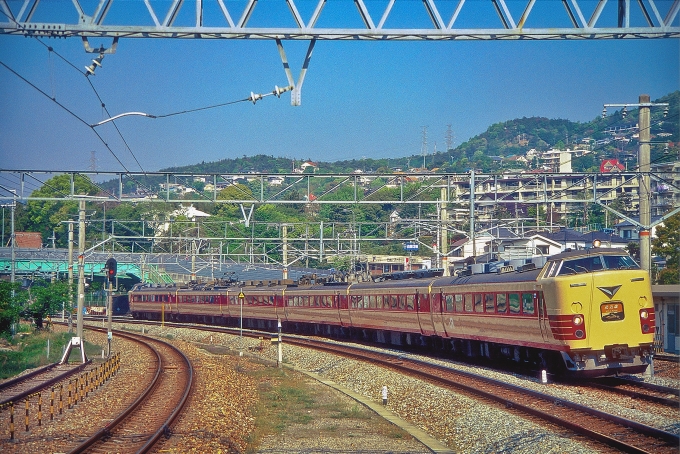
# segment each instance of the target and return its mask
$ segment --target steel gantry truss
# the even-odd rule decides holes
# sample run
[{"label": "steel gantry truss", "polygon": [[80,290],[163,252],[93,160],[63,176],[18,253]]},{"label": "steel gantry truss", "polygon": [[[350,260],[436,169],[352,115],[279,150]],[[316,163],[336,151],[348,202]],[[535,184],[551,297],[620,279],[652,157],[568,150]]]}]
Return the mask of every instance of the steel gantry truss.
[{"label": "steel gantry truss", "polygon": [[[224,0],[167,1],[77,0],[57,2],[34,0],[0,0],[0,34],[58,38],[81,37],[88,53],[114,53],[120,38],[241,39],[275,40],[291,90],[291,104],[300,106],[302,85],[317,40],[421,41],[466,40],[532,40],[670,38],[680,37],[678,19],[680,0],[600,0],[592,2],[584,0],[528,0],[524,3],[501,0],[468,1],[423,0],[419,2],[403,0],[366,1],[362,0],[329,1],[271,0],[262,3],[257,0],[228,1]],[[284,50],[283,40],[310,41],[297,82],[294,78]],[[91,48],[87,39],[92,37],[111,38],[114,42],[108,47]]]},{"label": "steel gantry truss", "polygon": [[[561,217],[584,211],[586,204],[596,204],[642,229],[649,229],[680,211],[680,164],[676,161],[643,175],[639,172],[601,173],[514,173],[490,174],[472,172],[463,174],[407,173],[330,175],[326,174],[224,174],[80,172],[59,172],[69,177],[69,190],[54,188],[53,195],[31,196],[31,190],[50,186],[45,181],[55,174],[50,171],[0,170],[0,203],[87,201],[90,210],[105,210],[106,203],[147,203],[154,207],[167,203],[167,210],[151,210],[147,220],[88,219],[88,234],[91,252],[146,254],[191,258],[191,268],[215,269],[215,264],[236,263],[283,267],[305,265],[311,260],[318,263],[333,257],[360,257],[370,244],[418,244],[426,256],[445,257],[447,240],[455,234],[474,238],[483,231],[503,226],[517,232],[527,229],[553,229],[552,212]],[[190,220],[173,219],[171,212],[182,204],[200,207],[223,204],[240,205],[243,218]],[[308,222],[282,223],[261,222],[253,214],[253,207],[267,204],[304,206],[310,215]],[[635,215],[639,208],[642,177],[650,177],[654,222],[644,226]],[[388,219],[358,220],[352,206],[377,204],[387,206],[383,211],[397,213]],[[323,205],[339,205],[338,217],[321,221],[313,215]],[[535,207],[536,218],[518,215],[518,210],[525,212],[527,207]],[[88,196],[77,194],[75,188],[87,187],[89,183]],[[625,212],[621,212],[621,204],[611,204],[616,199],[625,200]],[[95,183],[103,178],[107,183]]]},{"label": "steel gantry truss", "polygon": [[[244,222],[248,225],[252,214],[252,207],[265,204],[282,205],[304,205],[312,210],[322,205],[391,205],[395,206],[432,205],[471,206],[482,215],[489,207],[515,205],[556,205],[560,214],[570,213],[572,204],[596,203],[641,227],[650,228],[680,210],[680,165],[669,163],[665,170],[657,168],[650,172],[586,173],[533,173],[505,171],[501,174],[470,172],[461,174],[428,172],[323,174],[319,173],[209,173],[68,171],[14,170],[0,169],[0,203],[35,201],[71,201],[84,199],[94,203],[110,202],[192,204],[240,204]],[[650,225],[645,225],[609,207],[610,202],[624,196],[629,198],[631,212],[638,204],[641,177],[648,178],[652,187],[646,189],[657,197],[652,201],[657,219]],[[32,191],[41,187],[56,174],[69,175],[69,189],[56,189],[49,195],[31,195]],[[85,183],[90,196],[77,193],[76,187],[82,188]]]},{"label": "steel gantry truss", "polygon": [[135,2],[116,0],[57,2],[34,0],[0,0],[5,20],[0,23],[1,33],[34,36],[67,37],[156,38],[176,38],[377,40],[531,39],[598,38],[643,38],[677,37],[680,32],[676,19],[680,8],[678,0],[616,0],[591,2],[575,0],[531,0],[513,3],[502,0],[488,0],[484,2],[431,0],[412,2],[401,0],[385,0],[381,2],[368,2],[361,0],[304,2],[299,0],[285,0],[261,2],[257,0],[232,1],[218,0],[173,1],[161,2],[150,0]]}]

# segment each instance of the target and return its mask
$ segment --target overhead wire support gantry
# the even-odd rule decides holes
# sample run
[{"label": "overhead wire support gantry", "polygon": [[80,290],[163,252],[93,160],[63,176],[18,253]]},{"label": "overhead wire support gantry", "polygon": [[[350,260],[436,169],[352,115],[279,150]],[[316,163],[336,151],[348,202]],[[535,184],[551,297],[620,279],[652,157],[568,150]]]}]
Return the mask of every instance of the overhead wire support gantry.
[{"label": "overhead wire support gantry", "polygon": [[[330,13],[327,0],[319,0],[315,3],[292,0],[260,2],[252,0],[230,4],[223,0],[172,1],[159,3],[139,2],[138,9],[123,0],[102,0],[92,3],[89,11],[79,2],[41,2],[37,0],[0,0],[0,34],[60,38],[81,37],[87,52],[102,54],[114,52],[120,38],[255,39],[275,41],[290,85],[292,105],[301,105],[300,92],[316,41],[324,40],[369,41],[542,40],[679,38],[680,34],[678,19],[680,0],[652,0],[633,2],[626,0],[599,0],[595,2],[580,0],[545,1],[540,0],[512,3],[502,0],[489,0],[484,2],[429,0],[414,2],[391,0],[381,4],[360,0],[334,3]],[[283,41],[300,40],[310,42],[296,84],[283,47]],[[107,48],[90,46],[88,38],[112,38],[113,44]],[[284,5],[288,8],[269,9],[272,4]],[[50,21],[37,22],[36,17],[55,19]],[[534,11],[535,5],[541,3],[541,12]],[[498,26],[489,28],[488,24],[496,22]]]}]

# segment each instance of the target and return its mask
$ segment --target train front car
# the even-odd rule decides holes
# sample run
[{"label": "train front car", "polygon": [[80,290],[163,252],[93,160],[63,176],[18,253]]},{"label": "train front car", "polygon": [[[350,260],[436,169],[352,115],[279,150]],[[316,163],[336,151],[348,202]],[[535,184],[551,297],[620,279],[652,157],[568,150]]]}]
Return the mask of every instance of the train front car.
[{"label": "train front car", "polygon": [[553,342],[560,351],[569,374],[580,376],[596,376],[643,372],[651,362],[655,320],[649,273],[643,270],[621,249],[593,249],[565,252],[550,258],[539,278],[544,294],[549,326],[543,327],[552,334]]}]

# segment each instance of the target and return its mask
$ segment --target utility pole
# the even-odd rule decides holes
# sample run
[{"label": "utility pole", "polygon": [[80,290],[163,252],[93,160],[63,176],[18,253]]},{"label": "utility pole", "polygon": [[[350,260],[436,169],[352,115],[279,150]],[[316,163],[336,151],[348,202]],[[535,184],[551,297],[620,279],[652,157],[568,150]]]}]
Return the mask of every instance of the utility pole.
[{"label": "utility pole", "polygon": [[[16,245],[15,222],[16,194],[16,190],[12,190],[13,195],[13,199],[11,209],[11,234],[10,238],[11,258],[11,283],[15,283],[16,273],[15,269],[16,267],[16,253],[15,249]],[[14,296],[14,289],[13,292],[13,296]]]},{"label": "utility pole", "polygon": [[651,168],[650,163],[650,95],[643,94],[639,96],[639,138],[638,161],[640,175],[639,180],[639,220],[642,225],[639,235],[640,237],[640,258],[643,269],[649,272],[651,269],[651,240],[650,236],[651,230],[651,207],[650,172]]},{"label": "utility pole", "polygon": [[73,221],[69,221],[68,226],[68,274],[69,296],[69,315],[68,319],[69,327],[69,333],[71,333],[72,327],[72,317],[73,295],[73,256],[74,228]]},{"label": "utility pole", "polygon": [[283,272],[282,277],[284,280],[288,279],[288,245],[287,230],[287,226],[285,223],[282,227],[282,250]]},{"label": "utility pole", "polygon": [[640,258],[641,266],[646,272],[651,272],[651,230],[652,226],[651,215],[651,201],[650,174],[651,168],[650,151],[651,107],[665,106],[664,117],[667,117],[669,103],[651,103],[649,94],[640,94],[638,104],[605,104],[602,114],[603,118],[606,118],[607,107],[623,107],[622,116],[626,117],[628,107],[639,107],[639,113],[638,123],[639,135],[638,162],[639,200]]},{"label": "utility pole", "polygon": [[472,251],[473,263],[476,263],[476,251],[475,228],[475,172],[473,168],[470,173],[470,227],[469,231],[470,239],[472,242]]},{"label": "utility pole", "polygon": [[[85,294],[84,277],[84,271],[85,231],[85,201],[81,200],[79,204],[79,221],[78,244],[78,280],[77,321],[76,336],[82,340],[83,336],[83,314]],[[85,350],[81,344],[81,349]]]},{"label": "utility pole", "polygon": [[443,269],[443,276],[449,276],[448,257],[448,234],[447,230],[448,224],[448,214],[447,210],[448,192],[447,187],[443,187],[440,192],[441,196],[440,227],[440,232],[441,230],[439,248],[441,255],[441,266]]},{"label": "utility pole", "polygon": [[80,200],[79,205],[79,212],[78,267],[77,314],[77,319],[76,336],[71,338],[71,340],[63,354],[60,364],[67,363],[71,352],[72,348],[76,347],[80,349],[82,363],[86,363],[87,359],[85,353],[83,334],[83,314],[85,294],[84,277],[84,272],[85,234],[85,200]]}]

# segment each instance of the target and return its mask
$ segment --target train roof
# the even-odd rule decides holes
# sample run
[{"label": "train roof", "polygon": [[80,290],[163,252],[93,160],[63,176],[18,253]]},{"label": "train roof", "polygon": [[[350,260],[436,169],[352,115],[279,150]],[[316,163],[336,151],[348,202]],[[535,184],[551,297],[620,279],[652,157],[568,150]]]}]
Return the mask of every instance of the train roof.
[{"label": "train roof", "polygon": [[626,250],[619,248],[586,248],[588,249],[571,250],[567,250],[563,252],[549,257],[548,260],[559,260],[576,257],[595,255],[601,254],[606,255],[628,255],[628,252]]}]

